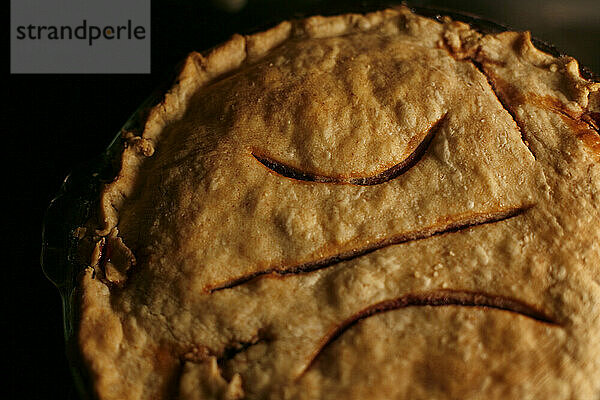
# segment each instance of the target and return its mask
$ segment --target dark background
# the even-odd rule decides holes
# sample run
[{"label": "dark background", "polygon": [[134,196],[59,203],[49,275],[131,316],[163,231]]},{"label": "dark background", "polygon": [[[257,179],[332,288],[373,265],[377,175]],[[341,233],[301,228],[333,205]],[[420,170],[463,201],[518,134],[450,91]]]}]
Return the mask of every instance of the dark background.
[{"label": "dark background", "polygon": [[[365,3],[375,6],[377,2],[297,1],[232,0],[220,2],[173,0],[164,2],[152,1],[152,73],[147,75],[10,75],[8,79],[8,110],[3,109],[10,125],[5,133],[3,196],[5,221],[3,246],[2,277],[4,282],[3,303],[6,309],[2,330],[8,334],[7,352],[2,361],[9,369],[9,375],[2,378],[10,396],[26,399],[76,399],[64,349],[60,298],[55,288],[45,279],[39,264],[42,219],[47,205],[57,192],[65,176],[87,160],[101,153],[133,111],[170,73],[174,65],[192,50],[203,50],[225,40],[232,34],[269,26],[280,20],[304,14],[344,11]],[[411,5],[438,6],[479,15],[519,30],[530,29],[534,36],[553,44],[594,71],[600,73],[600,7],[596,0],[561,1],[557,0],[543,1],[476,1],[458,0],[441,2],[442,1],[412,1]],[[222,3],[243,5],[237,12]]]}]

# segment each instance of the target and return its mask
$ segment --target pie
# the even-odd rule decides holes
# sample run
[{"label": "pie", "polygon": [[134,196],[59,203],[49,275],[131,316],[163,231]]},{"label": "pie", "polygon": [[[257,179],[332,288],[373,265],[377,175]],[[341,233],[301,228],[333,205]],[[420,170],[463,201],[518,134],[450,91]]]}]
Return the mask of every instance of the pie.
[{"label": "pie", "polygon": [[102,399],[600,399],[600,84],[583,78],[573,57],[554,57],[535,48],[528,33],[506,32],[486,35],[459,21],[427,19],[401,7],[362,15],[352,14],[284,22],[267,31],[247,36],[238,35],[206,54],[192,53],[183,63],[178,78],[159,103],[139,116],[142,128],[122,131],[123,145],[117,177],[102,189],[97,216],[87,227],[84,238],[94,246],[79,282],[78,346],[94,395]]}]

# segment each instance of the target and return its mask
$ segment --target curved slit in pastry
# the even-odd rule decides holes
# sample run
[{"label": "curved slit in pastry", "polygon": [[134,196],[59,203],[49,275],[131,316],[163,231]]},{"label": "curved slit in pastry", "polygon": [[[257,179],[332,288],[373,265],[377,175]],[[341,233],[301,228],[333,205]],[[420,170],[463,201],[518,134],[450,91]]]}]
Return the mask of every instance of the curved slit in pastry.
[{"label": "curved slit in pastry", "polygon": [[252,152],[255,159],[272,171],[282,176],[297,180],[322,183],[347,184],[363,186],[368,186],[381,184],[396,178],[411,169],[422,158],[430,144],[440,124],[444,119],[446,115],[444,115],[433,124],[425,136],[412,152],[401,162],[376,175],[364,177],[340,177],[320,175],[307,172],[272,159]]},{"label": "curved slit in pastry", "polygon": [[502,310],[518,314],[546,324],[559,326],[558,322],[542,311],[521,301],[503,296],[469,291],[446,289],[440,289],[432,291],[408,294],[394,299],[381,301],[362,310],[342,322],[333,329],[320,341],[320,345],[298,377],[302,376],[315,362],[321,353],[332,343],[359,321],[380,313],[415,306],[461,306],[490,308]]},{"label": "curved slit in pastry", "polygon": [[309,262],[293,266],[286,266],[270,268],[245,275],[235,278],[224,283],[215,285],[206,289],[210,293],[239,286],[263,275],[276,274],[281,276],[288,275],[306,273],[332,266],[341,262],[350,260],[372,252],[382,248],[411,241],[425,239],[437,235],[459,231],[473,227],[490,223],[502,221],[520,215],[532,207],[534,205],[526,205],[520,207],[510,208],[490,213],[473,214],[467,218],[457,221],[449,222],[444,225],[436,225],[419,230],[387,238],[358,249]]}]

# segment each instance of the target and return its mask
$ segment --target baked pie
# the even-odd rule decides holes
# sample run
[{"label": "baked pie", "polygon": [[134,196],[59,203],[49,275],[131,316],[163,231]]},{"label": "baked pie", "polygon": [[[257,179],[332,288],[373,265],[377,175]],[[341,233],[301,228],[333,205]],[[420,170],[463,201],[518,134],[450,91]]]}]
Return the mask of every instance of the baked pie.
[{"label": "baked pie", "polygon": [[600,137],[599,132],[600,84],[581,77],[577,62],[569,57],[554,57],[535,48],[528,33],[482,34],[461,21],[427,19],[402,7],[362,15],[352,14],[284,22],[267,31],[247,36],[236,35],[207,54],[192,53],[184,62],[176,82],[157,105],[139,116],[143,128],[122,131],[123,145],[117,177],[102,190],[96,222],[90,222],[85,237],[94,246],[79,285],[78,348],[98,399],[600,399]]}]

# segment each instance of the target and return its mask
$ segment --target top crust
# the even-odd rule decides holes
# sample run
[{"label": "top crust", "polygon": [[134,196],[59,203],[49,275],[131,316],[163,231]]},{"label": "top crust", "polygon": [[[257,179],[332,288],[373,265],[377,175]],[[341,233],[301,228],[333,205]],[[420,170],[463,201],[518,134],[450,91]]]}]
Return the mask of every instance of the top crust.
[{"label": "top crust", "polygon": [[98,399],[147,399],[482,398],[529,398],[584,399],[600,397],[600,384],[594,377],[600,368],[600,136],[598,132],[600,84],[582,79],[575,59],[553,57],[534,48],[528,33],[480,34],[465,24],[447,19],[440,22],[421,17],[402,7],[363,15],[355,14],[283,22],[270,30],[249,36],[238,35],[205,55],[192,52],[184,62],[175,84],[149,113],[141,132],[123,132],[124,147],[119,175],[102,191],[90,267],[82,274],[79,344]]}]

